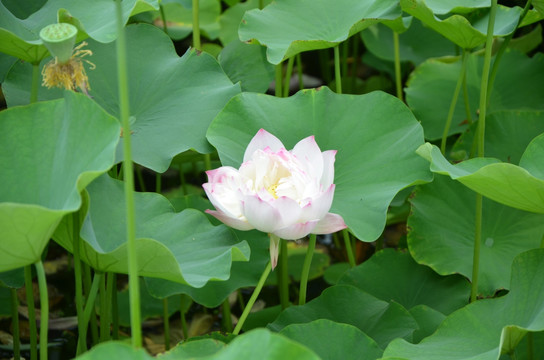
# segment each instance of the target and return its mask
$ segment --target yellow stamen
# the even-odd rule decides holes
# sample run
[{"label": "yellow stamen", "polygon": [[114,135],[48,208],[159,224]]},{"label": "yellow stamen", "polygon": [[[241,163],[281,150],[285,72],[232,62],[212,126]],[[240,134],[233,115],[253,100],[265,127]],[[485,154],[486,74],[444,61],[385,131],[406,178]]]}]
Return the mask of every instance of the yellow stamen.
[{"label": "yellow stamen", "polygon": [[267,190],[276,200],[278,197],[278,196],[276,192],[277,190],[278,184],[273,184],[267,188]]}]

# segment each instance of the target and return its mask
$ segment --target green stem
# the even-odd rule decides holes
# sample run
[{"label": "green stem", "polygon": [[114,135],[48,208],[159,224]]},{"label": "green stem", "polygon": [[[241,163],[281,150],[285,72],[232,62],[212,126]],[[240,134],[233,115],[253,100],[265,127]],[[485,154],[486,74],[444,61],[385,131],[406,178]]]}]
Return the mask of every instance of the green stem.
[{"label": "green stem", "polygon": [[466,72],[467,55],[467,51],[463,50],[461,62],[461,67],[459,75],[454,92],[450,105],[441,141],[441,151],[444,156],[446,151],[446,146],[448,134],[450,129],[457,102]]},{"label": "green stem", "polygon": [[244,302],[243,296],[241,291],[240,288],[237,292],[237,294],[239,305],[242,311],[244,311],[246,304]]},{"label": "green stem", "polygon": [[155,191],[156,193],[160,193],[162,188],[162,177],[160,173],[156,173],[156,182]]},{"label": "green stem", "polygon": [[126,215],[127,246],[128,258],[129,290],[132,339],[132,343],[134,347],[139,348],[142,346],[142,339],[138,269],[136,248],[135,245],[135,224],[134,201],[134,176],[131,149],[131,135],[129,117],[129,105],[128,86],[125,31],[122,19],[121,0],[117,0],[117,23],[118,27],[117,50],[118,83],[119,91],[119,98],[120,116],[123,126],[125,134],[123,144],[124,158],[123,162],[124,176],[124,184]]},{"label": "green stem", "polygon": [[200,29],[199,24],[199,0],[192,0],[192,10],[193,28],[192,26],[193,34],[193,44],[194,48],[200,51],[201,49]]},{"label": "green stem", "polygon": [[282,83],[283,73],[282,64],[281,62],[275,66],[275,96],[278,97],[282,97]]},{"label": "green stem", "polygon": [[188,328],[186,319],[185,315],[186,313],[185,308],[185,304],[186,298],[182,293],[181,297],[180,306],[180,317],[184,339],[187,340],[188,338]]},{"label": "green stem", "polygon": [[40,311],[41,315],[40,320],[40,360],[47,360],[48,356],[48,330],[49,308],[48,293],[45,272],[42,261],[40,260],[33,265],[35,265],[39,288],[40,298]]},{"label": "green stem", "polygon": [[299,297],[299,305],[304,305],[306,302],[307,285],[312,259],[316,244],[316,235],[311,233],[310,237],[307,250],[304,261],[301,276],[300,288]]},{"label": "green stem", "polygon": [[224,330],[228,333],[232,332],[232,321],[230,305],[229,299],[228,297],[223,301],[222,306],[223,324]]},{"label": "green stem", "polygon": [[170,348],[170,333],[168,303],[168,298],[163,298],[163,313],[164,333],[164,338],[165,350],[169,350]]},{"label": "green stem", "polygon": [[[82,263],[83,276],[85,293],[88,301],[92,288],[92,281],[91,269],[88,264]],[[97,319],[95,313],[90,319],[91,334],[92,340],[92,344],[98,344],[99,340],[98,331]],[[88,323],[84,321],[84,324]],[[87,331],[87,328],[84,329]],[[85,337],[86,340],[86,334]]]},{"label": "green stem", "polygon": [[513,37],[515,31],[519,26],[530,9],[532,0],[528,0],[520,16],[515,30],[511,32],[508,36],[504,38],[504,40],[495,57],[494,63],[490,73],[488,86],[487,91],[487,95],[488,97],[487,102],[488,104],[493,85],[498,69],[500,62],[505,51],[508,47],[509,43]]},{"label": "green stem", "polygon": [[87,297],[87,301],[85,305],[83,316],[83,328],[84,330],[82,335],[81,333],[77,341],[85,341],[87,333],[87,326],[89,322],[92,318],[96,319],[96,317],[92,316],[94,311],[95,306],[95,302],[98,292],[101,280],[103,274],[99,272],[95,272],[91,287]]},{"label": "green stem", "polygon": [[297,73],[299,86],[299,90],[305,89],[304,88],[303,75],[302,63],[301,59],[301,55],[299,52],[296,56]]},{"label": "green stem", "polygon": [[135,170],[138,182],[140,189],[141,192],[146,192],[146,188],[145,183],[143,177],[142,171],[142,167],[140,166],[135,166]]},{"label": "green stem", "polygon": [[18,311],[19,303],[17,295],[17,290],[14,288],[10,288],[12,304],[12,316],[13,338],[13,351],[15,360],[20,360],[20,337],[19,320],[19,316]]},{"label": "green stem", "polygon": [[347,229],[343,229],[342,232],[344,240],[344,244],[346,249],[346,251],[348,258],[349,263],[351,267],[355,267],[356,263],[353,251],[351,244],[349,232]]},{"label": "green stem", "polygon": [[280,239],[280,247],[278,263],[277,270],[277,278],[280,302],[283,310],[290,306],[289,305],[289,288],[288,265],[288,252],[287,241],[283,240],[282,242]]},{"label": "green stem", "polygon": [[38,98],[38,91],[40,84],[40,66],[39,62],[32,64],[32,79],[31,88],[30,99],[30,103],[33,103],[37,102]]},{"label": "green stem", "polygon": [[342,84],[341,79],[340,64],[339,45],[334,46],[334,59],[335,77],[336,93],[341,94],[342,94]]},{"label": "green stem", "polygon": [[[493,30],[497,7],[497,0],[492,0],[488,26],[485,52],[484,59],[484,64],[482,74],[480,100],[480,112],[478,120],[478,157],[484,157],[485,122],[487,99],[487,94],[491,56],[493,36]],[[478,281],[482,224],[482,194],[476,194],[475,234],[474,245],[473,265],[470,302],[476,301],[478,291]]]},{"label": "green stem", "polygon": [[264,0],[259,0],[259,9],[263,9],[264,5]]},{"label": "green stem", "polygon": [[107,315],[109,311],[108,301],[106,291],[106,277],[102,276],[100,283],[99,300],[100,298],[100,342],[108,341],[107,340],[109,333],[109,323],[107,320]]},{"label": "green stem", "polygon": [[211,170],[211,154],[204,154],[204,168],[207,170]]},{"label": "green stem", "polygon": [[[73,224],[72,222],[73,230],[72,232],[73,236],[73,257],[74,265],[75,287],[76,310],[78,322],[78,334],[82,334],[83,330],[83,297],[82,270],[80,256],[80,225],[79,212],[72,213]],[[76,355],[80,355],[87,350],[86,341],[78,342],[79,346],[76,351]]]},{"label": "green stem", "polygon": [[287,97],[289,96],[290,88],[290,81],[292,74],[292,73],[295,58],[294,56],[290,58],[289,57],[287,64],[287,68],[284,80],[283,88],[284,87],[283,93],[283,97]]},{"label": "green stem", "polygon": [[269,260],[260,278],[258,283],[251,296],[233,332],[234,335],[238,335],[244,323],[254,304],[257,299],[264,284],[271,270],[271,264]]},{"label": "green stem", "polygon": [[30,338],[30,350],[31,360],[37,360],[37,335],[36,316],[34,302],[33,288],[32,275],[32,271],[31,266],[24,266],[24,272],[26,293],[26,297],[28,309],[29,326]]},{"label": "green stem", "polygon": [[[117,289],[117,285],[116,274],[112,272],[107,274],[111,276],[112,292],[111,298],[112,304],[112,310],[111,314],[112,316],[112,336],[113,340],[119,340],[119,319],[118,304]],[[107,280],[110,281],[110,279]]]},{"label": "green stem", "polygon": [[394,58],[395,77],[396,89],[397,97],[403,102],[402,80],[402,76],[401,71],[399,41],[399,36],[397,32],[393,31],[394,53]]}]

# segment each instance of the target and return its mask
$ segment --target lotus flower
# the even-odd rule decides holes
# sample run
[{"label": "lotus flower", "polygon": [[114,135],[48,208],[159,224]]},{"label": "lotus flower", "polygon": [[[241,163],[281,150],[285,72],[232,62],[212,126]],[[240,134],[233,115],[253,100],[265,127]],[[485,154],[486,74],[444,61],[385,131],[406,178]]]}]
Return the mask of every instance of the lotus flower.
[{"label": "lotus flower", "polygon": [[256,229],[270,234],[270,252],[272,269],[277,265],[279,239],[295,240],[310,234],[321,234],[332,233],[347,227],[340,215],[328,213],[332,204],[335,187],[333,183],[334,175],[334,165],[336,150],[322,152],[312,135],[298,142],[292,150],[287,151],[280,140],[261,128],[246,148],[242,165],[238,170],[232,167],[225,166],[207,172],[209,182],[202,185],[215,210],[205,211],[229,226],[239,230]]}]

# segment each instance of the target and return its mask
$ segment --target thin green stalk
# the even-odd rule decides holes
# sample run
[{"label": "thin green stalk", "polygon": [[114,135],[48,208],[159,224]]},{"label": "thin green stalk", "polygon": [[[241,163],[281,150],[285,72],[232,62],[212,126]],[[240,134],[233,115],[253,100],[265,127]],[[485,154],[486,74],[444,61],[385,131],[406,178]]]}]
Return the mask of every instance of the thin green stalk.
[{"label": "thin green stalk", "polygon": [[95,272],[91,287],[88,295],[84,310],[83,317],[84,327],[83,325],[84,332],[78,337],[78,342],[85,341],[87,333],[87,326],[90,320],[97,317],[92,316],[94,311],[95,306],[95,302],[98,292],[101,280],[103,273],[99,272]]},{"label": "thin green stalk", "polygon": [[263,9],[264,5],[264,0],[259,0],[259,9]]},{"label": "thin green stalk", "polygon": [[26,293],[26,297],[28,309],[29,326],[30,338],[30,349],[31,360],[37,360],[37,336],[36,315],[35,311],[33,290],[32,275],[32,270],[30,265],[24,267],[24,272]]},{"label": "thin green stalk", "polygon": [[107,274],[111,276],[112,296],[111,295],[112,303],[112,310],[111,314],[112,318],[112,336],[113,340],[119,340],[119,318],[118,305],[117,288],[116,284],[117,282],[116,278],[116,274],[112,272]]},{"label": "thin green stalk", "polygon": [[145,183],[143,177],[142,171],[142,167],[140,166],[135,166],[135,170],[138,182],[140,189],[141,192],[146,192],[146,188]]},{"label": "thin green stalk", "polygon": [[185,315],[186,313],[185,308],[185,304],[186,298],[183,294],[181,297],[180,306],[180,317],[183,335],[185,340],[189,339],[188,338],[188,328],[186,319]]},{"label": "thin green stalk", "polygon": [[133,347],[140,348],[142,345],[142,339],[139,284],[137,258],[135,243],[135,225],[134,202],[134,177],[131,148],[131,135],[129,117],[129,106],[128,85],[125,31],[123,24],[122,17],[121,0],[117,0],[117,23],[118,27],[117,50],[117,61],[120,116],[123,126],[125,134],[123,144],[124,158],[123,162],[124,176],[124,184],[126,215],[127,246],[128,258],[129,290],[131,321],[132,341]]},{"label": "thin green stalk", "polygon": [[162,177],[160,173],[156,173],[156,183],[155,192],[160,193],[162,188]]},{"label": "thin green stalk", "polygon": [[[76,310],[78,322],[78,334],[82,334],[83,330],[83,305],[84,301],[83,298],[83,286],[82,281],[83,277],[80,256],[80,226],[79,211],[72,214],[73,251],[75,286],[75,290]],[[86,341],[81,341],[76,351],[76,355],[80,355],[87,350],[87,346]]]},{"label": "thin green stalk", "polygon": [[243,312],[244,310],[246,305],[245,305],[242,293],[240,289],[237,292],[238,302],[240,307]]},{"label": "thin green stalk", "polygon": [[247,317],[259,295],[262,288],[271,270],[271,264],[269,260],[260,278],[258,283],[251,296],[242,314],[239,319],[237,324],[233,332],[234,335],[238,335]]},{"label": "thin green stalk", "polygon": [[168,302],[168,298],[163,298],[163,314],[164,334],[164,338],[165,350],[169,350],[170,348],[170,330],[169,317]]},{"label": "thin green stalk", "polygon": [[445,155],[447,138],[451,125],[453,117],[457,103],[458,97],[460,93],[461,87],[466,74],[467,55],[467,51],[463,50],[461,61],[461,67],[460,72],[453,95],[450,105],[441,141],[441,151],[443,155]]},{"label": "thin green stalk", "polygon": [[289,57],[287,64],[287,68],[284,80],[284,84],[283,97],[287,97],[289,96],[290,88],[290,81],[292,74],[292,72],[295,58],[294,56],[290,58]]},{"label": "thin green stalk", "polygon": [[299,90],[305,89],[304,88],[303,75],[303,71],[301,58],[301,54],[299,52],[296,56],[297,76],[298,76]]},{"label": "thin green stalk", "polygon": [[[86,303],[88,302],[89,297],[92,290],[92,281],[91,269],[89,265],[85,263],[82,263],[83,277],[85,293],[87,298]],[[91,332],[92,344],[98,344],[99,340],[97,320],[95,313],[90,319],[90,324]],[[85,335],[87,330],[85,327]],[[86,324],[87,322],[84,321],[84,324]],[[86,340],[86,334],[85,337]]]},{"label": "thin green stalk", "polygon": [[[484,59],[484,64],[482,74],[480,100],[480,112],[478,122],[478,157],[484,157],[485,122],[487,99],[487,94],[491,56],[494,24],[497,8],[497,0],[492,0],[488,26],[485,52]],[[476,194],[475,234],[471,291],[470,301],[472,302],[476,300],[478,292],[478,281],[481,239],[482,227],[482,194]]]},{"label": "thin green stalk", "polygon": [[228,333],[232,332],[233,328],[232,327],[232,319],[230,305],[229,299],[228,297],[223,301],[222,306],[222,312],[223,324],[224,330]]},{"label": "thin green stalk", "polygon": [[192,31],[193,29],[193,47],[198,50],[202,50],[201,45],[200,33],[199,22],[199,0],[192,0],[192,10],[193,26]]},{"label": "thin green stalk", "polygon": [[402,79],[400,59],[399,36],[397,32],[393,31],[394,53],[394,58],[395,56],[394,62],[395,74],[396,90],[397,96],[402,102],[403,100]]},{"label": "thin green stalk", "polygon": [[316,244],[316,235],[311,233],[303,265],[301,276],[300,288],[299,297],[299,305],[304,305],[306,302],[307,285],[309,274],[312,259]]},{"label": "thin green stalk", "polygon": [[164,7],[161,0],[160,2],[159,0],[159,10],[161,19],[163,23],[163,30],[165,33],[165,34],[169,35],[168,30],[167,22],[165,14]]},{"label": "thin green stalk", "polygon": [[37,63],[33,63],[32,66],[32,80],[30,98],[30,103],[34,103],[37,102],[38,98],[38,91],[40,84],[40,69],[39,62]]},{"label": "thin green stalk", "polygon": [[275,96],[278,97],[282,97],[282,83],[283,73],[282,64],[281,62],[275,66]]},{"label": "thin green stalk", "polygon": [[109,333],[109,323],[106,319],[107,315],[106,315],[109,311],[108,301],[106,291],[106,277],[102,276],[100,283],[99,295],[100,305],[100,342],[108,341],[107,340]]},{"label": "thin green stalk", "polygon": [[287,241],[283,240],[282,242],[280,239],[280,247],[278,263],[277,268],[277,279],[280,302],[283,310],[290,306],[289,305],[289,288],[288,265],[288,252]]},{"label": "thin green stalk", "polygon": [[340,64],[339,45],[334,46],[334,59],[335,77],[336,93],[341,94],[342,94],[342,84],[341,79]]},{"label": "thin green stalk", "polygon": [[47,284],[46,279],[45,272],[42,261],[40,260],[34,264],[36,269],[37,278],[39,287],[40,299],[40,315],[41,313],[40,322],[40,360],[47,360],[48,356],[48,338],[49,306]]},{"label": "thin green stalk", "polygon": [[351,267],[355,267],[356,263],[353,251],[351,244],[349,232],[347,229],[343,229],[342,232],[344,240],[344,244],[346,249],[346,251],[348,258],[349,263]]},{"label": "thin green stalk", "polygon": [[[505,37],[503,42],[497,53],[490,73],[487,91],[487,97],[488,95],[487,104],[488,104],[493,85],[498,69],[500,62],[505,51],[508,47],[509,43],[513,37],[515,30]],[[530,9],[532,0],[528,0],[519,18],[516,28],[517,29]]]},{"label": "thin green stalk", "polygon": [[12,304],[12,317],[13,339],[13,352],[14,354],[13,359],[18,360],[20,359],[20,337],[19,320],[19,316],[18,311],[19,303],[17,295],[17,290],[14,288],[10,288]]}]

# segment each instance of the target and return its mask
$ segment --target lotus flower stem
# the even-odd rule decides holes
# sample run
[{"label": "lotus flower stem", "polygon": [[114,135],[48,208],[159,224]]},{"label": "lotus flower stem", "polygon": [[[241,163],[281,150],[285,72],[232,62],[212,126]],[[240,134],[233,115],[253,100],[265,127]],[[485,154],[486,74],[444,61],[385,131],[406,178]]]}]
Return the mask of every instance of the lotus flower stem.
[{"label": "lotus flower stem", "polygon": [[[91,316],[94,310],[96,297],[98,293],[99,287],[103,273],[99,272],[95,272],[94,276],[90,290],[88,294],[87,301],[84,309],[83,318],[83,333],[79,334],[78,342],[86,341],[88,324],[91,319]],[[78,348],[81,346],[78,343]]]},{"label": "lotus flower stem", "polygon": [[24,268],[25,285],[26,289],[26,297],[28,309],[28,313],[30,332],[30,350],[31,360],[37,360],[37,335],[36,316],[35,311],[33,290],[32,281],[32,272],[30,264]]},{"label": "lotus flower stem", "polygon": [[30,103],[34,103],[37,102],[38,98],[38,91],[40,84],[40,68],[39,63],[33,63],[32,66],[32,80],[30,98]]},{"label": "lotus flower stem", "polygon": [[403,100],[402,79],[400,59],[399,38],[399,34],[395,31],[393,31],[394,53],[394,60],[395,76],[396,90],[397,96],[402,102]]},{"label": "lotus flower stem", "polygon": [[120,117],[124,131],[123,144],[124,158],[123,162],[124,176],[124,183],[126,210],[126,220],[128,263],[130,308],[131,320],[132,342],[133,346],[138,348],[142,346],[142,338],[138,268],[135,244],[135,225],[134,202],[134,176],[131,151],[131,136],[129,116],[128,80],[126,62],[126,48],[125,31],[122,17],[121,0],[116,1],[118,38],[117,39],[117,58],[118,78]]},{"label": "lotus flower stem", "polygon": [[48,329],[49,307],[47,284],[46,279],[45,272],[42,261],[40,259],[35,265],[37,276],[39,288],[40,298],[40,311],[41,315],[40,320],[40,360],[47,360],[48,356]]},{"label": "lotus flower stem", "polygon": [[165,350],[169,350],[170,348],[170,333],[169,318],[168,301],[168,297],[167,299],[166,297],[162,299],[163,305],[163,315],[164,335],[164,342]]},{"label": "lotus flower stem", "polygon": [[223,301],[222,306],[222,310],[223,324],[224,330],[228,333],[232,332],[232,321],[230,305],[229,299],[228,297]]},{"label": "lotus flower stem", "polygon": [[201,43],[200,35],[199,18],[199,0],[192,0],[192,14],[193,22],[192,26],[193,34],[193,47],[198,50],[202,50]]},{"label": "lotus flower stem", "polygon": [[[80,337],[83,332],[83,295],[82,270],[80,256],[80,225],[79,212],[72,213],[73,251],[72,249],[74,265],[75,285],[75,290],[76,310],[78,322],[78,333]],[[77,343],[79,345],[76,351],[77,356],[81,354],[87,350],[86,345],[86,341],[81,341]]]},{"label": "lotus flower stem", "polygon": [[446,145],[448,134],[450,129],[458,98],[462,85],[466,75],[467,51],[463,50],[461,61],[461,67],[459,76],[456,85],[452,99],[450,105],[441,141],[441,153],[445,156],[446,149]]},{"label": "lotus flower stem", "polygon": [[311,233],[310,237],[301,275],[300,289],[299,298],[299,305],[304,305],[306,302],[307,285],[312,259],[316,244],[316,235]]},{"label": "lotus flower stem", "polygon": [[20,345],[19,324],[19,318],[18,309],[19,303],[17,295],[17,290],[14,288],[10,288],[12,304],[12,316],[13,338],[13,352],[14,354],[13,359],[20,360]]},{"label": "lotus flower stem", "polygon": [[[483,69],[482,74],[480,100],[480,110],[478,122],[478,157],[484,157],[485,124],[487,100],[487,94],[492,47],[494,23],[497,9],[497,0],[492,0],[488,26]],[[481,242],[483,201],[482,195],[478,193],[476,196],[475,233],[475,237],[472,274],[471,292],[470,301],[472,302],[476,300],[478,292],[478,286],[480,251]]]},{"label": "lotus flower stem", "polygon": [[146,188],[145,183],[143,177],[141,166],[136,166],[135,169],[136,174],[138,182],[140,189],[141,190],[139,191],[146,192]]},{"label": "lotus flower stem", "polygon": [[292,74],[293,67],[295,58],[293,55],[292,57],[288,59],[287,66],[283,87],[283,97],[287,97],[289,96],[290,86],[290,81]]},{"label": "lotus flower stem", "polygon": [[342,94],[342,88],[341,77],[340,66],[339,45],[334,46],[334,59],[335,77],[336,93],[341,94]]},{"label": "lotus flower stem", "polygon": [[280,239],[280,246],[278,266],[277,273],[277,279],[280,302],[283,310],[289,307],[289,287],[288,264],[288,249],[286,240],[281,241]]},{"label": "lotus flower stem", "polygon": [[[86,263],[82,263],[83,281],[84,288],[87,301],[91,293],[92,287],[92,278],[90,266]],[[97,320],[94,314],[90,319],[90,323],[92,340],[92,344],[96,344],[99,342]],[[84,330],[87,331],[87,328]]]},{"label": "lotus flower stem", "polygon": [[239,319],[237,324],[234,330],[233,329],[233,334],[238,335],[241,330],[244,323],[255,302],[257,299],[271,270],[271,262],[269,261],[266,266],[260,278],[258,283],[253,292],[242,314]]},{"label": "lotus flower stem", "polygon": [[348,258],[349,263],[351,267],[355,267],[356,265],[355,259],[352,248],[349,232],[347,229],[343,229],[342,232],[344,240],[346,251]]}]

